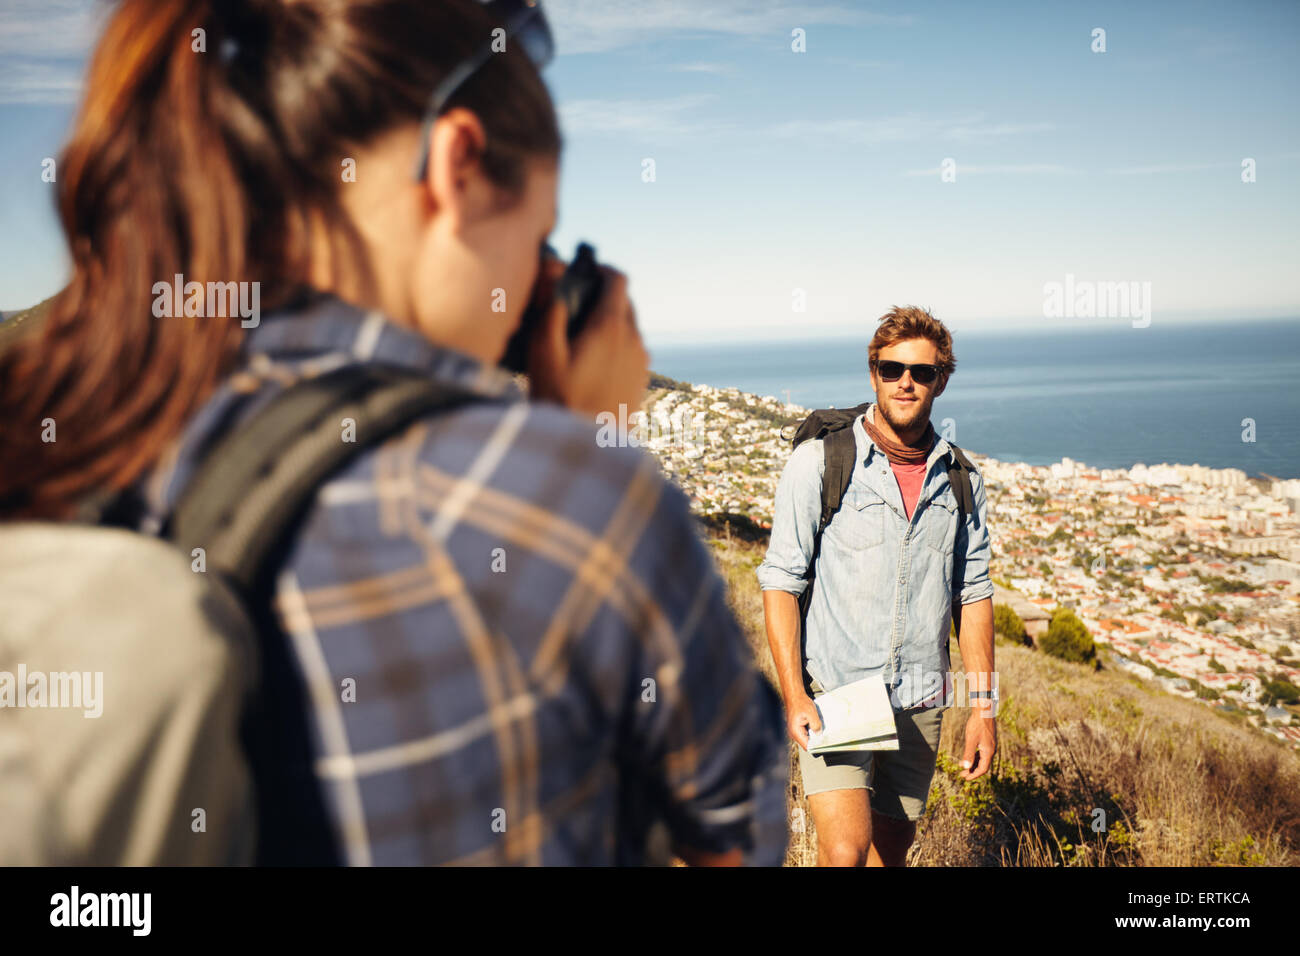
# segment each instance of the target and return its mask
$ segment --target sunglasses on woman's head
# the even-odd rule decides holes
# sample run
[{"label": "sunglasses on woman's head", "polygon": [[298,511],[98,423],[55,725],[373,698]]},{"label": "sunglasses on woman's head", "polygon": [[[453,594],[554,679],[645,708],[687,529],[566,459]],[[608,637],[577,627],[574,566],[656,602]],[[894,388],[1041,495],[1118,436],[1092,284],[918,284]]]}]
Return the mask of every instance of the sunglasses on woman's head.
[{"label": "sunglasses on woman's head", "polygon": [[[538,71],[551,60],[554,54],[554,43],[549,27],[541,9],[539,0],[489,0],[484,5],[488,12],[503,24],[505,42],[517,41]],[[490,38],[470,57],[454,67],[433,91],[421,124],[421,150],[413,171],[413,177],[416,182],[422,181],[426,175],[430,146],[430,133],[435,122],[447,107],[450,100],[460,87],[484,66],[496,51],[494,46],[499,40],[495,36]]]},{"label": "sunglasses on woman's head", "polygon": [[914,382],[923,385],[930,385],[934,383],[941,371],[937,365],[924,363],[916,364],[906,364],[901,362],[889,360],[882,360],[875,363],[877,372],[885,382],[893,382],[899,380],[906,371],[910,371]]}]

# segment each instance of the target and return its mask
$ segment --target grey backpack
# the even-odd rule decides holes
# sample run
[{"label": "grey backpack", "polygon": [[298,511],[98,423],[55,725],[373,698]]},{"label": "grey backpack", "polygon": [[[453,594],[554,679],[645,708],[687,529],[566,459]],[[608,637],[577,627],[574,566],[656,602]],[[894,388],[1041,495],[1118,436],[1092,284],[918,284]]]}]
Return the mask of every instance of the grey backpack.
[{"label": "grey backpack", "polygon": [[[120,865],[332,861],[323,814],[310,814],[274,785],[259,785],[258,765],[240,735],[268,673],[264,631],[267,608],[255,606],[318,487],[352,458],[426,414],[470,398],[404,369],[355,365],[297,383],[216,444],[186,487],[162,539],[119,528],[35,522],[0,524],[0,864]],[[338,422],[345,417],[356,421],[356,442],[342,442]]]}]

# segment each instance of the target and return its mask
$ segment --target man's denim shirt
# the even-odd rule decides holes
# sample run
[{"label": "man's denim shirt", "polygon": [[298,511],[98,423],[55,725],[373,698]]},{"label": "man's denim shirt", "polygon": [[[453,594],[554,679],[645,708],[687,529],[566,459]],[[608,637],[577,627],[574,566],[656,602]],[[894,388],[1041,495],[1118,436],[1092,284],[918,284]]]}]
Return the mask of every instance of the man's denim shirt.
[{"label": "man's denim shirt", "polygon": [[[807,621],[805,653],[808,674],[828,690],[880,673],[896,710],[944,703],[950,625],[955,603],[968,604],[993,596],[989,574],[990,540],[987,525],[985,488],[978,470],[971,474],[975,511],[963,524],[947,473],[948,443],[939,436],[929,457],[927,473],[910,522],[905,515],[900,489],[884,452],[868,437],[860,417],[852,425],[857,447],[856,465],[842,504],[823,534]],[[793,451],[778,485],[769,549],[756,574],[761,588],[800,594],[808,583],[804,575],[812,556],[819,517],[824,460],[822,440],[807,440]]]}]

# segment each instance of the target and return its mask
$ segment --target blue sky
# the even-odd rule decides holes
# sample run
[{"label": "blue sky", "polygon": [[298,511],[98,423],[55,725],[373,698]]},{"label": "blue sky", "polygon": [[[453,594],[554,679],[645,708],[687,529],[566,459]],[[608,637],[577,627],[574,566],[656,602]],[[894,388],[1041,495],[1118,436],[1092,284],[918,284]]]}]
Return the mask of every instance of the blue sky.
[{"label": "blue sky", "polygon": [[[926,304],[956,330],[1043,325],[1044,282],[1078,280],[1151,282],[1153,322],[1300,316],[1300,5],[1294,2],[944,3],[770,2],[766,0],[544,0],[560,53],[546,74],[561,110],[566,136],[558,243],[565,250],[583,237],[628,274],[643,329],[650,344],[866,332],[892,303]],[[72,115],[81,65],[95,29],[89,3],[76,0],[2,0],[0,24],[0,310],[27,306],[60,288],[66,266],[48,185],[40,182],[40,160],[55,153]],[[1257,163],[1257,182],[1241,182],[1241,162],[1249,156]],[[938,169],[946,157],[956,162],[956,182],[942,183]],[[1106,30],[1106,53],[1091,52],[1093,29]],[[793,29],[806,31],[806,53],[791,51]],[[655,182],[642,182],[645,159],[655,160]],[[792,309],[795,288],[806,296],[806,312]]]}]

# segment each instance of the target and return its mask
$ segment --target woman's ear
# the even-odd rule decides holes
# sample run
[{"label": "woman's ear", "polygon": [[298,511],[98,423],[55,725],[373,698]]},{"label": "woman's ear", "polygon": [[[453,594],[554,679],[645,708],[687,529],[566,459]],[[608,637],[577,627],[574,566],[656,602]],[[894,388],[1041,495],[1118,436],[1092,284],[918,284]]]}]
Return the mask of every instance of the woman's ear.
[{"label": "woman's ear", "polygon": [[430,156],[424,183],[432,204],[439,212],[448,216],[448,223],[454,229],[479,214],[484,184],[481,161],[486,145],[486,133],[477,115],[465,108],[454,108],[439,118],[431,130]]}]

